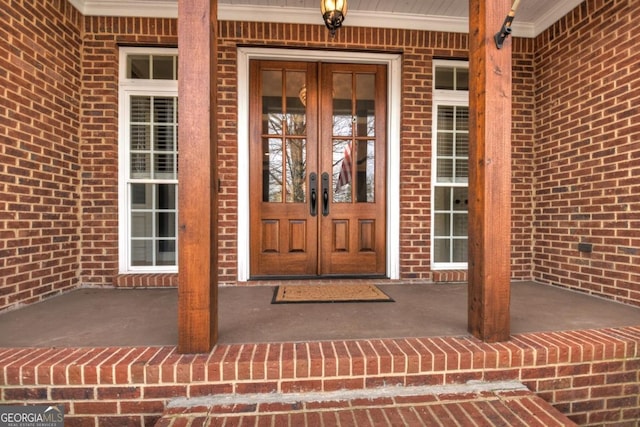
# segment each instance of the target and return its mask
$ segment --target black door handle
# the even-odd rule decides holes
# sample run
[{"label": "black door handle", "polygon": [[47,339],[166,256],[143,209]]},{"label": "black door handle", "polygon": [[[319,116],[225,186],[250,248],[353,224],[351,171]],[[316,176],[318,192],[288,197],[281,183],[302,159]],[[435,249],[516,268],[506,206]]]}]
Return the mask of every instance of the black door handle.
[{"label": "black door handle", "polygon": [[322,180],[322,190],[323,204],[323,208],[322,212],[323,216],[328,216],[329,214],[329,175],[327,172],[323,173],[321,178]]},{"label": "black door handle", "polygon": [[309,178],[310,194],[310,216],[316,216],[317,214],[317,173],[311,173]]}]

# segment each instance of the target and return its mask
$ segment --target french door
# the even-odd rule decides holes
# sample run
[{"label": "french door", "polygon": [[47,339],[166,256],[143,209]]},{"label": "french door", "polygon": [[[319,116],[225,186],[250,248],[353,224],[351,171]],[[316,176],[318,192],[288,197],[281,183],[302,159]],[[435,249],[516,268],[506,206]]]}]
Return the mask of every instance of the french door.
[{"label": "french door", "polygon": [[250,208],[251,276],[255,278],[279,276],[385,276],[386,254],[386,67],[382,65],[340,64],[327,64],[315,62],[256,61],[250,62]]}]

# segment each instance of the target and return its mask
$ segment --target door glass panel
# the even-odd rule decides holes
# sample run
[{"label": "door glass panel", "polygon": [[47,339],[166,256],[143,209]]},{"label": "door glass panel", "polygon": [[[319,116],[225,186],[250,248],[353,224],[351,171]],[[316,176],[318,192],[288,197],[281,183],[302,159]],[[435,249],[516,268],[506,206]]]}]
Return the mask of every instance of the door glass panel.
[{"label": "door glass panel", "polygon": [[286,202],[302,203],[306,202],[306,140],[302,139],[288,139],[286,156],[287,160],[286,167]]},{"label": "door glass panel", "polygon": [[335,73],[333,76],[333,133],[334,136],[348,137],[353,135],[352,128],[353,119],[352,96],[353,91],[352,86],[352,74],[340,73]]},{"label": "door glass panel", "polygon": [[375,141],[362,141],[357,144],[356,166],[357,201],[363,203],[370,203],[375,201],[374,193],[375,183]]},{"label": "door glass panel", "polygon": [[283,85],[282,80],[283,74],[281,70],[264,70],[262,73],[262,91],[263,120],[262,133],[270,135],[282,135],[283,131],[283,108],[282,97]]},{"label": "door glass panel", "polygon": [[356,136],[375,137],[375,75],[371,74],[358,74],[356,77]]},{"label": "door glass panel", "polygon": [[352,198],[351,190],[352,172],[351,147],[350,141],[340,140],[333,141],[333,178],[334,188],[333,203],[352,203]]},{"label": "door glass panel", "polygon": [[288,135],[306,135],[306,85],[306,73],[297,71],[286,71],[286,119],[287,127],[286,131]]},{"label": "door glass panel", "polygon": [[295,70],[262,70],[263,134],[267,134],[263,140],[262,200],[266,202],[279,203],[306,203],[307,150],[306,139],[306,72]]},{"label": "door glass panel", "polygon": [[263,170],[262,172],[263,202],[282,202],[283,182],[283,163],[282,140],[278,138],[265,138],[263,141]]}]

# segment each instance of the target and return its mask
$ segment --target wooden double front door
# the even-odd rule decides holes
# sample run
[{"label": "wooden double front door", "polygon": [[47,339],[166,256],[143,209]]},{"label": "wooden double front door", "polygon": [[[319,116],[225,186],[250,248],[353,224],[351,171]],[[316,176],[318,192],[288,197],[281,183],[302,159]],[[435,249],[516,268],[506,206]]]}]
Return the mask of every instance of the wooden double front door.
[{"label": "wooden double front door", "polygon": [[381,65],[343,64],[308,62],[251,61],[250,66],[250,212],[251,274],[253,278],[283,276],[383,276],[386,272],[386,96],[387,90],[386,67]]}]

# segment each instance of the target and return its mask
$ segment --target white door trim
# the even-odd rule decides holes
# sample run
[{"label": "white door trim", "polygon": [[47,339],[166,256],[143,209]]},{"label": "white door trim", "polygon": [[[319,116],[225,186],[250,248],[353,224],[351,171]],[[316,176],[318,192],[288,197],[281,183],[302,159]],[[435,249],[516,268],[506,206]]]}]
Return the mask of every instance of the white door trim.
[{"label": "white door trim", "polygon": [[238,275],[237,280],[241,282],[247,281],[250,276],[250,258],[249,165],[249,60],[254,59],[300,61],[309,61],[386,64],[388,69],[387,166],[387,276],[391,279],[399,279],[400,254],[399,250],[400,220],[400,122],[401,100],[401,55],[359,52],[303,50],[244,47],[237,50],[238,94],[238,120],[237,125],[238,161],[238,232],[237,239]]}]

